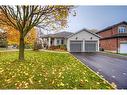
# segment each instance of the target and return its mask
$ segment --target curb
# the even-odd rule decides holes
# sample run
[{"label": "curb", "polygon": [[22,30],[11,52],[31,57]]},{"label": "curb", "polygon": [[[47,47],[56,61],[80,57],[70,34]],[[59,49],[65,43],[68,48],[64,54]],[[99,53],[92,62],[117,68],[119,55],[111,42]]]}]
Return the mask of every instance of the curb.
[{"label": "curb", "polygon": [[121,57],[127,59],[127,56],[118,54],[107,52],[101,52],[99,53],[110,55],[118,57]]},{"label": "curb", "polygon": [[[73,54],[69,53],[71,56],[77,60],[83,65],[86,66],[86,68],[88,68],[91,72],[93,72],[94,74],[97,75],[98,77],[105,81],[105,82],[108,83],[113,89],[117,89],[112,86],[111,83],[108,82],[105,78],[101,77],[102,76],[101,74],[100,75],[90,68],[90,67],[83,63],[84,63],[77,58]],[[100,75],[101,75],[101,76]]]}]

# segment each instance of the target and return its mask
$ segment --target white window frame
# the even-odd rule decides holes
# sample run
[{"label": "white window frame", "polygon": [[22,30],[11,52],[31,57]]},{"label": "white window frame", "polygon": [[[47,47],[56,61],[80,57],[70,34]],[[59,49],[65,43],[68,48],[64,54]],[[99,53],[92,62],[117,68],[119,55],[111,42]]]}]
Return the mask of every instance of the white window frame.
[{"label": "white window frame", "polygon": [[61,45],[61,39],[57,39],[58,42],[59,40],[59,44],[57,41],[57,45]]},{"label": "white window frame", "polygon": [[118,32],[121,33],[126,33],[126,27],[124,26],[119,26],[118,28]]}]

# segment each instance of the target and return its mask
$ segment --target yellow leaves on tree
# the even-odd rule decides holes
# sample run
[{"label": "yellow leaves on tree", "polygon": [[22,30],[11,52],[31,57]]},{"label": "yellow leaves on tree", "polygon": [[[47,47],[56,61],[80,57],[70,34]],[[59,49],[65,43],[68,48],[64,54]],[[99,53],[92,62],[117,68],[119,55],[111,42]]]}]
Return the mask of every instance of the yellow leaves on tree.
[{"label": "yellow leaves on tree", "polygon": [[19,32],[16,30],[12,28],[8,27],[6,30],[7,34],[7,40],[9,45],[16,44],[20,45],[19,44]]},{"label": "yellow leaves on tree", "polygon": [[33,44],[37,35],[36,36],[37,33],[35,28],[34,28],[26,35],[25,39],[25,43],[28,44]]},{"label": "yellow leaves on tree", "polygon": [[[64,27],[66,26],[67,22],[67,18],[69,14],[69,12],[70,6],[63,6],[59,5],[54,7],[56,8],[55,11],[53,13],[54,16],[56,21],[60,21],[61,22],[61,26]],[[57,10],[57,11],[56,12],[56,10]]]}]

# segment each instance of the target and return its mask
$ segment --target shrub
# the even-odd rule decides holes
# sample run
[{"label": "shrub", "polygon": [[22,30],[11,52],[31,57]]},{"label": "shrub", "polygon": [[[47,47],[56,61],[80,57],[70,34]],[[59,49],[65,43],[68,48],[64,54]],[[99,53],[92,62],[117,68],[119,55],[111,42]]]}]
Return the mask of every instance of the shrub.
[{"label": "shrub", "polygon": [[66,45],[59,45],[55,46],[51,46],[50,45],[49,50],[66,50]]},{"label": "shrub", "polygon": [[100,51],[104,51],[104,49],[100,47],[99,49]]},{"label": "shrub", "polygon": [[66,50],[66,45],[60,45],[60,49],[65,50]]},{"label": "shrub", "polygon": [[7,41],[0,41],[0,47],[5,48],[7,47]]},{"label": "shrub", "polygon": [[33,45],[31,44],[25,44],[25,49],[33,49]]},{"label": "shrub", "polygon": [[54,50],[59,48],[59,46],[51,46],[50,45],[49,50]]}]

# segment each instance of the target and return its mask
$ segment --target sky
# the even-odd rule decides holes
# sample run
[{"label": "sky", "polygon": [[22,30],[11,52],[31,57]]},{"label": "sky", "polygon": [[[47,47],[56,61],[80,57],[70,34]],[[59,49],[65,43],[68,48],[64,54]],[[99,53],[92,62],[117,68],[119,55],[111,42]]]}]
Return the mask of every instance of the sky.
[{"label": "sky", "polygon": [[111,25],[118,23],[122,21],[127,21],[127,6],[79,6],[74,9],[76,12],[76,16],[69,15],[68,22],[68,28],[65,29],[65,31],[74,32],[76,32],[84,28],[89,29],[95,29],[100,30]]}]

